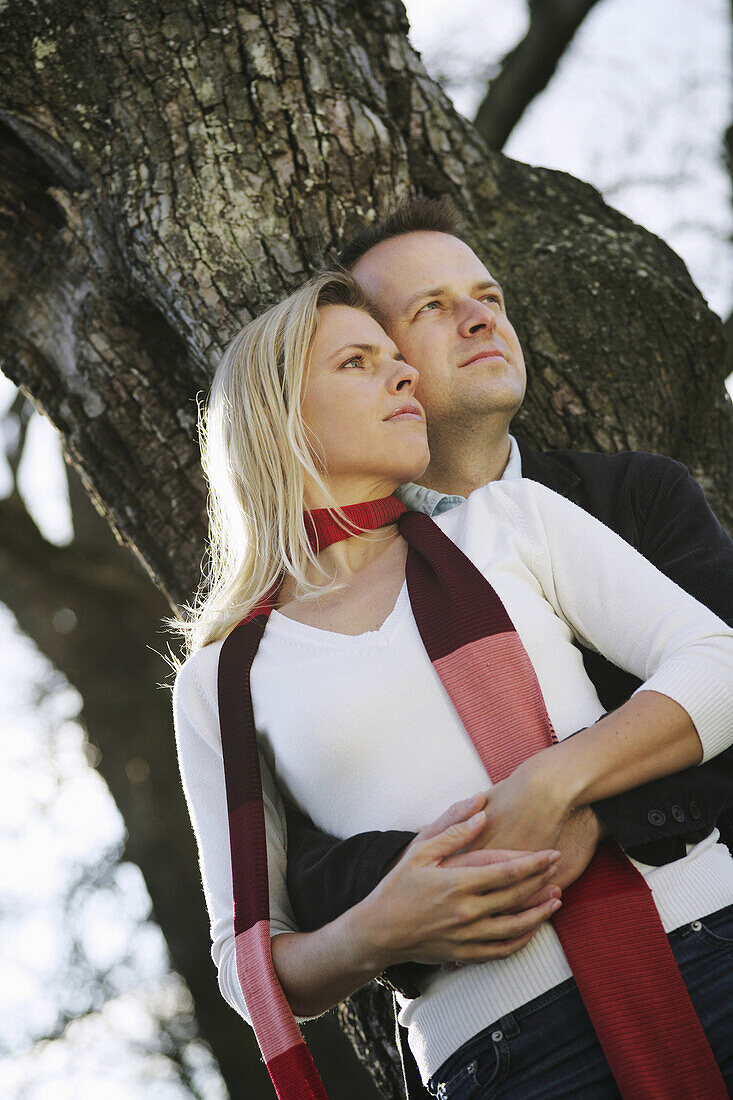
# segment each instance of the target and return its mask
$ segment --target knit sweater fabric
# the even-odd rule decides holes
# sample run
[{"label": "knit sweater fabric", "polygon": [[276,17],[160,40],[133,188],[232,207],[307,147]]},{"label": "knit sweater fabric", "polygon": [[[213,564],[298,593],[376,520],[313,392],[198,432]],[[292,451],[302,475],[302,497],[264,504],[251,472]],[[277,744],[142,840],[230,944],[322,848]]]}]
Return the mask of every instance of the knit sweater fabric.
[{"label": "knit sweater fabric", "polygon": [[[272,612],[251,671],[251,688],[260,749],[267,832],[272,934],[297,930],[287,896],[285,818],[279,790],[304,810],[321,829],[341,838],[367,829],[418,829],[452,802],[491,785],[479,759],[424,651],[404,587],[381,629],[352,637],[318,629]],[[666,578],[615,534],[570,502],[533,481],[492,482],[436,521],[492,583],[504,603],[536,671],[553,727],[560,740],[597,720],[603,712],[573,639],[602,653],[644,681],[641,690],[655,690],[677,701],[692,716],[706,759],[733,743],[733,630]],[[183,783],[197,839],[220,988],[230,1004],[248,1018],[235,967],[227,814],[216,699],[219,642],[198,651],[179,672],[174,691],[174,718]],[[547,923],[524,949],[509,958],[430,976],[419,999],[403,1000],[400,1016],[424,1081],[462,1044],[493,1021],[571,976],[553,929]],[[673,863],[653,868],[640,864],[667,931],[733,903],[733,860],[714,834]]]}]

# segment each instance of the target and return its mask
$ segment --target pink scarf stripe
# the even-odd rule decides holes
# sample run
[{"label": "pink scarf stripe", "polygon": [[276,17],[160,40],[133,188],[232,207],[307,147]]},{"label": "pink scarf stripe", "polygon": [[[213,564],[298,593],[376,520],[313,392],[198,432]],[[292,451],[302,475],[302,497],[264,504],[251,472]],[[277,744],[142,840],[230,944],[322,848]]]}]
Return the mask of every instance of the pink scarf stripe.
[{"label": "pink scarf stripe", "polygon": [[[521,743],[523,759],[555,742],[556,738],[547,714],[540,688],[528,657],[517,634],[504,633],[475,640],[457,651],[432,662],[459,716],[482,760],[492,759],[490,778],[494,784],[510,775],[518,763],[516,745]],[[507,736],[499,743],[493,733],[497,728],[507,732]],[[486,676],[486,668],[491,669],[491,676]]]},{"label": "pink scarf stripe", "polygon": [[259,1045],[266,1062],[304,1041],[276,974],[272,960],[270,921],[265,919],[235,937],[236,964],[238,976]]},{"label": "pink scarf stripe", "polygon": [[327,1100],[325,1090],[278,979],[272,961],[270,923],[267,918],[235,937],[235,951],[238,977],[259,1046],[278,1096],[290,1100],[295,1097]]}]

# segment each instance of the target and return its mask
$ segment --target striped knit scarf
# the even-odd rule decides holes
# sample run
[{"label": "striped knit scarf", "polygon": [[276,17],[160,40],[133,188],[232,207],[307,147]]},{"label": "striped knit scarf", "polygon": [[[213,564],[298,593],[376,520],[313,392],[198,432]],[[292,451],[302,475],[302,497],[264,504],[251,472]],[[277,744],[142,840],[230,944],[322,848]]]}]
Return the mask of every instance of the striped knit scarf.
[{"label": "striped knit scarf", "polygon": [[[728,1093],[677,967],[646,882],[615,844],[603,844],[585,874],[564,892],[563,905],[552,921],[624,1100],[725,1100]],[[396,519],[408,546],[406,576],[412,610],[427,653],[494,783],[506,777],[523,759],[556,741],[533,667],[501,601],[487,580],[431,519],[419,513],[408,513],[394,497],[346,509],[356,527],[379,527]],[[272,604],[269,600],[233,630],[221,648],[218,672],[219,709],[228,804],[234,899],[234,928],[238,977],[261,1051],[280,1100],[326,1100],[326,1093],[275,973],[271,957],[265,822],[249,674]],[[311,513],[312,534],[318,548],[348,535],[325,513]]]}]

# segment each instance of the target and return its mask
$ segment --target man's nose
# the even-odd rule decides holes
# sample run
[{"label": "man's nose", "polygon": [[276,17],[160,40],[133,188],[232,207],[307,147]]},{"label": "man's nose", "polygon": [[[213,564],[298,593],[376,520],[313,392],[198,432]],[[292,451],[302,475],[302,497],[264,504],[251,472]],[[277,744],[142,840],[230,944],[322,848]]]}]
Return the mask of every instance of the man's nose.
[{"label": "man's nose", "polygon": [[494,310],[485,303],[472,299],[467,305],[459,325],[459,332],[461,336],[468,337],[483,332],[492,333],[496,326],[496,318]]}]

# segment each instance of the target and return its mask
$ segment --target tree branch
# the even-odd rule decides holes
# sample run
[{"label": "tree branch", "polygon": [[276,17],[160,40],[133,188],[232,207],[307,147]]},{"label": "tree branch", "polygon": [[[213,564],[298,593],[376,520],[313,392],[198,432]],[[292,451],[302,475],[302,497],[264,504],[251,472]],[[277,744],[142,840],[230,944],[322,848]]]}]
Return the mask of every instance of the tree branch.
[{"label": "tree branch", "polygon": [[12,475],[13,485],[17,489],[18,471],[27,435],[28,426],[33,412],[32,404],[19,389],[3,419],[3,425],[16,420],[17,424],[17,431],[14,437],[9,441],[6,451],[6,457]]},{"label": "tree branch", "polygon": [[28,513],[18,492],[0,500],[0,553],[11,567],[29,569],[36,573],[47,594],[47,598],[62,606],[78,599],[92,598],[109,601],[110,606],[120,601],[146,608],[150,605],[151,590],[149,582],[133,568],[133,560],[127,555],[115,564],[107,555],[81,548],[75,541],[66,546],[57,546],[45,539]]},{"label": "tree branch", "polygon": [[474,125],[491,149],[501,151],[513,129],[530,103],[547,85],[564,53],[582,22],[598,0],[529,0],[530,24],[524,39],[503,59],[498,75],[489,82],[487,92],[476,113]]}]

